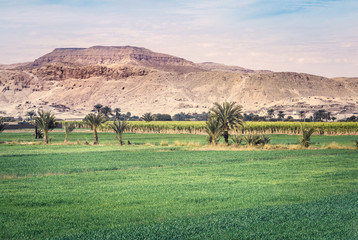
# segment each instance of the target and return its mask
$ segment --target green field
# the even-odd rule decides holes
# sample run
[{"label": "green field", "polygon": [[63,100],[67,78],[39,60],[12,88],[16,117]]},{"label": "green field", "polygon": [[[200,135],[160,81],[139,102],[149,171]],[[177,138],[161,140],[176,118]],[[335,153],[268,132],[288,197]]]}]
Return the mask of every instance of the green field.
[{"label": "green field", "polygon": [[[205,135],[171,134],[124,134],[124,141],[130,140],[133,145],[119,146],[113,133],[99,133],[100,146],[83,145],[85,140],[92,141],[91,132],[76,132],[71,134],[69,139],[73,144],[63,145],[63,132],[51,132],[52,143],[47,146],[39,143],[27,144],[34,141],[32,133],[2,132],[0,136],[0,189],[0,239],[209,239],[358,239],[358,151],[347,149],[330,149],[255,151],[208,150],[204,147],[176,146],[174,142],[193,142],[205,144]],[[334,141],[341,146],[352,146],[356,136],[312,136],[313,145],[318,148]],[[298,135],[272,135],[272,144],[298,144]],[[160,146],[160,142],[167,142],[169,146]]]}]

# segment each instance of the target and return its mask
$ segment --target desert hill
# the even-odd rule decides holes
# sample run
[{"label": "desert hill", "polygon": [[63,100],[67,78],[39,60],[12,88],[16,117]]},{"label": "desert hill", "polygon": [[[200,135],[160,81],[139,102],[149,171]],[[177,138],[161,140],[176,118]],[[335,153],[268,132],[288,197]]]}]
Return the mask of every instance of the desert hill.
[{"label": "desert hill", "polygon": [[96,46],[88,48],[72,48],[58,49],[37,59],[31,63],[0,67],[0,115],[23,117],[29,111],[41,108],[55,112],[57,117],[67,119],[81,118],[91,111],[94,105],[98,103],[114,108],[118,107],[124,112],[140,115],[146,112],[174,114],[180,112],[199,112],[208,111],[214,102],[235,101],[244,106],[244,112],[265,114],[267,109],[283,110],[288,115],[293,115],[302,110],[307,111],[308,116],[319,109],[325,109],[338,117],[358,112],[358,78],[339,78],[333,79],[301,73],[258,71],[235,66],[230,66],[214,63],[203,63],[199,64],[177,57],[160,53],[156,53],[144,48],[132,47],[110,47]]}]

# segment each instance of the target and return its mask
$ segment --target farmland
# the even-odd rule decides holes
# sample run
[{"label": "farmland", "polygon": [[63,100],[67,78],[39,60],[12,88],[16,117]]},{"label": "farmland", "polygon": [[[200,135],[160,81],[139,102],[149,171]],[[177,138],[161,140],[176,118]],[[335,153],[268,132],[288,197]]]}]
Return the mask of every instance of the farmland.
[{"label": "farmland", "polygon": [[[338,146],[351,147],[356,136],[312,136],[313,150],[254,150],[206,149],[204,135],[178,134],[142,134],[124,133],[124,141],[131,141],[132,145],[120,146],[112,132],[99,132],[100,146],[83,144],[93,139],[90,131],[82,130],[69,135],[70,144],[63,144],[64,132],[50,132],[51,145],[43,145],[39,139],[34,142],[32,132],[3,132],[0,136],[0,158],[1,194],[0,201],[1,226],[0,233],[1,239],[204,239],[357,239],[358,208],[357,199],[358,173],[357,150],[343,149],[325,149],[334,140]],[[271,135],[272,144],[296,145],[299,140],[297,135]]]}]

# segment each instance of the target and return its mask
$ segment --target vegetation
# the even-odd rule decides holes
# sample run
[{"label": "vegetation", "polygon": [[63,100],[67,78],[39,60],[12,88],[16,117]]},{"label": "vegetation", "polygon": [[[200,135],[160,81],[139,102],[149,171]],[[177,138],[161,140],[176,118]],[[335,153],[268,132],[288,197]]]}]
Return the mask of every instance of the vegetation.
[{"label": "vegetation", "polygon": [[219,141],[222,133],[222,129],[220,128],[220,124],[217,118],[210,118],[206,123],[206,125],[205,130],[208,135],[207,138],[208,143],[216,145]]},{"label": "vegetation", "polygon": [[142,120],[146,122],[150,122],[155,120],[155,119],[154,115],[149,112],[148,112],[142,115],[144,116],[141,117],[141,121]]},{"label": "vegetation", "polygon": [[310,143],[310,139],[312,135],[316,130],[314,127],[308,128],[308,129],[303,127],[302,125],[302,127],[300,141],[300,145],[307,148],[308,146],[309,148]]},{"label": "vegetation", "polygon": [[35,124],[39,129],[39,130],[43,132],[43,140],[45,144],[48,144],[48,135],[49,131],[50,131],[56,127],[56,120],[55,116],[49,111],[46,111],[40,110],[37,115],[34,119],[35,120]]},{"label": "vegetation", "polygon": [[211,113],[210,119],[211,118],[216,118],[219,123],[219,127],[221,128],[226,143],[228,144],[229,136],[229,131],[232,130],[237,130],[239,126],[243,126],[243,117],[241,113],[242,109],[242,107],[238,105],[236,105],[236,102],[224,102],[223,104],[219,104],[220,103],[214,103],[214,107],[210,109]]},{"label": "vegetation", "polygon": [[97,128],[106,121],[106,119],[104,115],[102,113],[98,112],[97,114],[91,113],[86,116],[83,120],[83,122],[91,127],[93,131],[94,139],[94,144],[98,144],[98,139]]},{"label": "vegetation", "polygon": [[[358,221],[357,188],[357,151],[339,149],[255,151],[188,151],[188,147],[172,146],[173,140],[206,139],[203,135],[127,134],[123,136],[144,143],[150,139],[158,146],[140,145],[124,146],[118,152],[118,144],[113,145],[113,133],[102,132],[100,138],[111,143],[100,147],[89,145],[40,145],[0,144],[0,173],[1,198],[0,239],[268,239],[357,239],[357,233],[354,223]],[[298,143],[298,136],[286,135],[273,135],[272,142]],[[5,132],[0,135],[1,141],[10,137],[31,139],[31,133]],[[315,136],[314,141],[341,139],[352,144],[353,136]],[[92,133],[75,131],[69,138],[84,138]],[[63,132],[53,132],[54,141],[63,142]],[[159,146],[159,142],[167,142],[170,146]]]},{"label": "vegetation", "polygon": [[0,118],[0,133],[4,130],[5,126],[5,123],[3,121],[1,117]]},{"label": "vegetation", "polygon": [[67,143],[68,141],[68,136],[75,128],[75,124],[70,122],[64,122],[63,125],[65,133],[65,138],[64,142]]},{"label": "vegetation", "polygon": [[249,134],[244,137],[244,139],[247,145],[254,146],[259,145],[261,142],[261,136],[257,134]]},{"label": "vegetation", "polygon": [[[349,135],[353,135],[358,133],[358,125],[353,122],[307,122],[303,123],[299,122],[245,122],[245,127],[241,130],[243,135],[244,134],[301,134],[301,124],[305,127],[314,127],[319,130],[321,130],[327,135],[338,135],[342,134]],[[171,133],[197,133],[205,134],[206,122],[194,121],[157,121],[148,123],[141,121],[130,121],[128,130],[132,132],[151,132],[160,133],[164,132]]]},{"label": "vegetation", "polygon": [[238,134],[233,134],[235,135],[231,135],[231,140],[233,143],[234,144],[237,146],[240,146],[244,140],[244,137],[243,136]]},{"label": "vegetation", "polygon": [[123,132],[124,132],[128,125],[127,122],[123,121],[116,120],[118,121],[113,121],[112,125],[111,123],[111,128],[113,129],[116,134],[118,140],[121,146],[122,144],[123,146],[123,141],[122,136]]}]

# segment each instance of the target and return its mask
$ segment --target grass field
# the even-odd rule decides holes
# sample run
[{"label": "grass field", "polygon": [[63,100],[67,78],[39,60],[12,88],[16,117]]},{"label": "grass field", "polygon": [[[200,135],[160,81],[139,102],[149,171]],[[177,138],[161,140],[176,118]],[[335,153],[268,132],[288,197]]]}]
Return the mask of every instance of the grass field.
[{"label": "grass field", "polygon": [[[174,146],[175,141],[198,142],[205,145],[205,135],[125,134],[124,141],[129,140],[136,145],[118,146],[113,133],[100,133],[100,146],[82,144],[87,138],[90,143],[92,138],[91,132],[77,132],[70,135],[71,143],[79,140],[81,144],[62,145],[63,133],[57,132],[49,133],[53,143],[47,146],[40,144],[30,145],[25,143],[33,141],[31,133],[2,132],[0,136],[0,141],[9,143],[0,145],[0,239],[208,239],[358,239],[358,150],[336,149],[255,151],[209,151],[204,148]],[[334,141],[341,145],[351,145],[356,136],[313,136],[314,146],[320,146]],[[272,135],[272,144],[298,144],[298,136],[287,135]],[[164,140],[170,146],[159,146]]]}]

